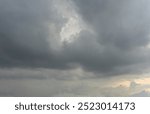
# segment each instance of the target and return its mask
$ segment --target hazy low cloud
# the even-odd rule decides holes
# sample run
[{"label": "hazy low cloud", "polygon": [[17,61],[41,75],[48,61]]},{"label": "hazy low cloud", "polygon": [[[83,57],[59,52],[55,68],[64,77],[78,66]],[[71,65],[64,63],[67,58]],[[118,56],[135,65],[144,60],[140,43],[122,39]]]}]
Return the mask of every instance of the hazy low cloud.
[{"label": "hazy low cloud", "polygon": [[67,74],[68,73],[59,72],[57,73],[53,71],[39,70],[40,71],[34,70],[28,70],[16,69],[14,70],[2,73],[4,77],[0,76],[0,96],[18,96],[16,97],[23,96],[28,96],[30,97],[35,96],[33,97],[44,96],[54,97],[59,96],[104,96],[108,97],[121,96],[136,96],[136,94],[142,92],[140,91],[145,91],[147,94],[146,90],[150,88],[150,85],[146,85],[137,83],[133,81],[131,81],[135,79],[130,79],[129,84],[125,85],[122,83],[127,83],[122,80],[118,81],[120,80],[117,78],[108,78],[104,79],[98,78],[85,78],[78,74],[77,71],[72,75],[73,71],[71,71]]}]

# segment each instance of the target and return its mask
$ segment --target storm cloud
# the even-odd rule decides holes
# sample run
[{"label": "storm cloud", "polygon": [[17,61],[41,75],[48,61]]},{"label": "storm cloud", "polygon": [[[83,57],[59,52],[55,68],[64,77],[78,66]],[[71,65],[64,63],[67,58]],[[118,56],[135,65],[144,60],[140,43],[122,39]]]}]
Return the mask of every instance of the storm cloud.
[{"label": "storm cloud", "polygon": [[[144,69],[149,67],[148,62],[150,62],[148,58],[150,54],[150,48],[148,47],[150,38],[150,34],[149,33],[150,29],[149,0],[128,0],[124,1],[116,0],[113,1],[109,0],[84,0],[68,1],[64,0],[63,2],[59,0],[54,1],[52,0],[45,0],[44,2],[40,0],[32,0],[28,1],[24,0],[0,0],[0,16],[1,14],[0,23],[0,68],[13,68],[17,67],[32,68],[39,68],[62,69],[68,69],[80,66],[85,70],[94,72],[98,72],[104,74],[109,73],[107,74],[133,73],[139,70]],[[61,42],[61,36],[62,28],[65,27],[67,22],[73,25],[78,27],[71,29],[81,29],[71,36],[74,40],[71,42]],[[72,10],[72,12],[66,10],[67,8]],[[85,27],[82,27],[76,24],[80,24]],[[63,3],[62,7],[60,3]],[[73,13],[75,15],[70,15]]]}]

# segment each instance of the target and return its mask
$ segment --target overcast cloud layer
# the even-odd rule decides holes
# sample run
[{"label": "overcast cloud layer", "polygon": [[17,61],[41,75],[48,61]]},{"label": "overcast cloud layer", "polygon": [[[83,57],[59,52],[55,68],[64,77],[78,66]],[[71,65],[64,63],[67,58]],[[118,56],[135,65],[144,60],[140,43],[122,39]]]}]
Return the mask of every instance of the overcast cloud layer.
[{"label": "overcast cloud layer", "polygon": [[[77,79],[79,81],[86,79],[88,83],[93,79],[111,78],[117,76],[123,77],[125,75],[141,75],[149,72],[150,68],[150,16],[150,0],[43,0],[0,0],[0,80],[9,80],[26,79],[33,80],[37,79],[40,80],[53,79],[58,81],[69,80],[73,81]],[[6,90],[1,88],[0,92]],[[89,90],[85,95],[88,94]]]}]

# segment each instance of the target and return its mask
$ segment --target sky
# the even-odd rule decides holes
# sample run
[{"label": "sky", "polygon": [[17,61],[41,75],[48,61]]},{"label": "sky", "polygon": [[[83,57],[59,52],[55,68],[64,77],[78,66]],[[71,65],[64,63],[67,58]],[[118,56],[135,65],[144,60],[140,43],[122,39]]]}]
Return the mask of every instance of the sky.
[{"label": "sky", "polygon": [[145,97],[150,96],[150,13],[150,0],[43,0],[0,0],[0,96],[14,96],[18,97],[23,96],[35,97],[42,96],[56,97],[57,96],[101,96],[106,97],[113,96],[117,97],[122,96],[141,96]]}]

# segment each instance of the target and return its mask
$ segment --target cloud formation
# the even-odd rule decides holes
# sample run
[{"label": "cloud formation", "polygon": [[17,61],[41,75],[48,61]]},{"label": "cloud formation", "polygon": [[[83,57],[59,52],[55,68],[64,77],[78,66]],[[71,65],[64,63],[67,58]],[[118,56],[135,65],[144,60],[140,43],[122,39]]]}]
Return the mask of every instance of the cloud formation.
[{"label": "cloud formation", "polygon": [[[33,0],[29,1],[23,0],[24,1],[15,0],[11,1],[7,0],[1,0],[0,3],[1,4],[0,11],[1,16],[0,21],[0,55],[0,67],[20,67],[43,68],[63,69],[67,69],[71,68],[75,66],[80,66],[84,69],[88,71],[94,71],[102,73],[114,74],[129,73],[135,72],[140,69],[144,69],[150,66],[145,63],[149,62],[148,57],[150,54],[149,44],[150,36],[149,32],[150,30],[150,26],[149,22],[150,18],[149,13],[150,9],[148,5],[150,1],[146,0],[140,1],[141,0],[125,1],[121,1],[117,0],[113,1],[107,0],[97,0],[89,1],[91,0],[61,1],[60,0],[52,1],[46,0],[43,2],[39,0],[35,1]],[[135,67],[139,65],[139,68]],[[72,40],[71,42],[68,40]]]},{"label": "cloud formation", "polygon": [[0,96],[13,96],[17,97],[21,96],[30,97],[36,97],[47,96],[52,97],[61,96],[104,96],[108,97],[125,96],[135,96],[139,94],[143,91],[144,91],[144,95],[147,93],[150,88],[150,84],[143,84],[139,82],[141,81],[136,81],[133,79],[128,80],[130,79],[129,78],[125,79],[124,77],[120,78],[120,79],[116,77],[117,78],[92,78],[94,77],[91,73],[91,76],[88,72],[87,74],[82,71],[78,69],[75,71],[61,71],[57,70],[57,71],[53,70],[37,69],[39,70],[23,69],[2,69],[4,70],[0,70],[1,74],[0,79]]},{"label": "cloud formation", "polygon": [[[89,96],[129,96],[138,93],[150,87],[140,85],[134,82],[134,78],[140,78],[144,77],[144,74],[149,73],[150,69],[150,15],[149,16],[150,8],[149,6],[150,2],[149,0],[112,0],[43,0],[0,0],[0,96]],[[114,86],[120,79],[127,80],[131,84],[127,87],[121,85]]]}]

